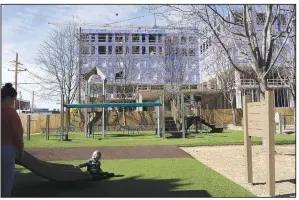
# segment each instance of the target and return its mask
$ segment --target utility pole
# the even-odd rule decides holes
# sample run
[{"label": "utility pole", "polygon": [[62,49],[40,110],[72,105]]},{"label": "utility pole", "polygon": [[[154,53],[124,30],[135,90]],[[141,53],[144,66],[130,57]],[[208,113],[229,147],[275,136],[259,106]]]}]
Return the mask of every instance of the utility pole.
[{"label": "utility pole", "polygon": [[22,97],[21,92],[20,90],[20,94],[19,105],[19,113],[21,113],[21,103]]},{"label": "utility pole", "polygon": [[34,104],[34,90],[32,93],[32,100],[31,111],[33,114]]},{"label": "utility pole", "polygon": [[[15,62],[15,70],[7,70],[10,71],[14,71],[15,73],[15,89],[17,92],[17,86],[18,76],[18,72],[23,71],[27,71],[26,69],[22,70],[20,70],[18,69],[18,65],[22,65],[23,64],[19,63],[18,58],[18,54],[16,51],[16,60],[12,62]],[[16,108],[16,100],[14,103],[14,108]]]},{"label": "utility pole", "polygon": [[82,74],[81,69],[81,43],[82,41],[81,38],[82,40],[81,35],[81,26],[79,29],[79,53],[78,57],[79,67],[79,75],[78,82],[79,80],[78,85],[78,103],[81,104],[81,72]]}]

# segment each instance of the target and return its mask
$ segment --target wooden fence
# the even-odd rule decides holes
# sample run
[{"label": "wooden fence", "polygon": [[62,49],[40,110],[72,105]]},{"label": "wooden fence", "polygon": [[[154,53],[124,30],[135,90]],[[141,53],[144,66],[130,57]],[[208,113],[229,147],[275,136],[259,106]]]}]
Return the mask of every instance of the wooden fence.
[{"label": "wooden fence", "polygon": [[[232,123],[232,109],[202,109],[202,114],[204,118],[211,123],[219,125],[225,126]],[[127,111],[126,114],[126,125],[133,126],[138,124],[142,124],[151,126],[155,126],[155,120],[156,116],[155,112],[141,111]],[[41,129],[46,127],[46,115],[34,114],[31,117],[31,122],[30,133],[40,133]],[[294,108],[275,108],[275,112],[280,112],[282,121],[282,126],[294,125]],[[116,126],[124,123],[122,112],[117,113],[114,111],[108,111],[108,126]],[[60,128],[60,114],[50,114],[50,128]],[[83,128],[84,124],[84,117],[78,115],[74,116],[71,116],[71,120],[75,127],[79,128]],[[242,109],[235,109],[236,117],[236,121],[237,125],[241,126],[243,122],[243,113]],[[20,117],[23,125],[24,133],[26,133],[27,119],[25,114],[21,114]],[[172,116],[170,111],[165,112],[165,116]],[[101,126],[101,118],[98,122],[98,126]]]},{"label": "wooden fence", "polygon": [[[133,126],[139,124],[144,124],[146,127],[147,125],[154,126],[155,124],[155,112],[138,111],[133,111],[129,112],[129,111],[125,113],[126,115],[126,124],[130,126]],[[40,133],[42,128],[46,128],[46,115],[34,114],[32,115],[31,116],[30,129],[30,133]],[[108,126],[117,126],[124,123],[124,120],[122,112],[117,113],[114,111],[110,111],[112,112],[108,112]],[[82,129],[84,126],[84,115],[83,117],[78,114],[79,115],[71,116],[71,124],[72,124],[77,128]],[[50,117],[50,128],[59,128],[60,126],[60,114],[51,114]],[[23,114],[20,115],[20,116],[23,127],[24,133],[26,133],[27,127],[27,115]],[[101,119],[100,119],[96,125],[101,126]],[[66,124],[66,114],[64,118],[65,120],[65,126]]]},{"label": "wooden fence", "polygon": [[[233,118],[232,109],[202,109],[202,114],[205,120],[218,125],[226,126],[229,124],[233,124]],[[281,114],[282,126],[294,125],[294,108],[286,107],[276,107],[274,112],[278,112]],[[236,117],[236,125],[242,126],[243,124],[243,110],[241,109],[235,109]]]}]

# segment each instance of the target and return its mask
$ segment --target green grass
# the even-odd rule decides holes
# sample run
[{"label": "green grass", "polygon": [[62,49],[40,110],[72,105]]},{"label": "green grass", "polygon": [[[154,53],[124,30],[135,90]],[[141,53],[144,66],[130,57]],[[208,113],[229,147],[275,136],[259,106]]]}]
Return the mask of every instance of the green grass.
[{"label": "green grass", "polygon": [[[56,137],[51,136],[50,140],[46,140],[44,134],[32,135],[29,141],[24,138],[25,148],[34,148],[57,147],[78,147],[101,146],[132,146],[155,145],[165,145],[188,146],[217,145],[243,145],[243,131],[226,131],[222,133],[207,134],[192,134],[188,136],[189,137],[184,139],[180,138],[169,138],[163,139],[158,137],[151,131],[143,131],[138,134],[133,135],[135,136],[129,136],[125,135],[121,132],[111,132],[103,139],[98,140],[99,136],[95,139],[91,138],[85,138],[83,133],[70,133],[70,138],[73,141],[67,142],[62,142]],[[276,144],[295,144],[295,135],[277,134],[275,136]],[[261,138],[253,138],[253,144],[261,144]]]},{"label": "green grass", "polygon": [[[219,174],[198,161],[190,158],[183,158],[181,159],[150,159],[102,160],[103,171],[113,172],[118,175],[125,175],[122,177],[117,177],[107,180],[85,183],[81,185],[77,183],[76,188],[72,187],[67,187],[62,185],[56,186],[52,183],[44,180],[34,175],[24,168],[18,167],[15,177],[15,189],[13,193],[14,196],[31,197],[109,197],[203,197],[255,197],[252,193]],[[60,163],[70,163],[76,165],[82,161],[60,161]]]}]

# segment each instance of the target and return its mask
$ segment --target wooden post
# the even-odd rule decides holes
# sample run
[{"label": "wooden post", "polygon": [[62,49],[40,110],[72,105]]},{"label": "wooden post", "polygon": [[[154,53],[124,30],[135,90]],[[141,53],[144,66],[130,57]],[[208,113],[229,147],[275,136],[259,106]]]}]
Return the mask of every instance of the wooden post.
[{"label": "wooden post", "polygon": [[46,118],[46,140],[49,140],[49,135],[50,121],[50,115],[47,115]]},{"label": "wooden post", "polygon": [[[156,111],[157,109],[157,115],[156,113],[157,121],[157,128],[156,126],[157,130],[157,136],[160,137],[161,126],[160,113],[160,109],[161,111],[160,106],[157,106]],[[162,101],[162,97],[159,98],[160,102]]]},{"label": "wooden post", "polygon": [[274,97],[273,92],[268,92],[268,90],[265,94],[266,112],[267,121],[266,130],[265,140],[266,142],[266,161],[267,177],[266,181],[267,185],[267,188],[270,196],[273,197],[275,196],[275,136],[274,138],[275,130],[274,113],[274,106],[273,99]]},{"label": "wooden post", "polygon": [[181,110],[182,116],[181,114],[182,126],[182,138],[185,138],[185,118],[184,103],[184,95],[182,92],[181,97]]},{"label": "wooden post", "polygon": [[251,136],[249,136],[248,127],[248,108],[247,106],[248,100],[245,95],[244,97],[243,95],[243,120],[244,132],[244,136],[245,156],[246,166],[247,182],[249,183],[253,183],[253,179],[252,162],[252,151],[251,140]]},{"label": "wooden post", "polygon": [[69,117],[70,119],[69,112],[69,108],[66,108],[66,129],[65,136],[64,140],[67,141],[68,139],[69,125],[69,119],[70,121]]},{"label": "wooden post", "polygon": [[27,140],[30,140],[30,129],[31,127],[30,128],[31,122],[30,124],[31,118],[31,116],[29,115],[27,115]]},{"label": "wooden post", "polygon": [[162,95],[162,114],[161,112],[162,120],[162,131],[163,139],[165,139],[165,95],[163,90]]},{"label": "wooden post", "polygon": [[61,118],[61,128],[60,126],[61,130],[61,141],[63,141],[64,126],[64,96],[62,93],[61,98],[61,110],[60,114]]}]

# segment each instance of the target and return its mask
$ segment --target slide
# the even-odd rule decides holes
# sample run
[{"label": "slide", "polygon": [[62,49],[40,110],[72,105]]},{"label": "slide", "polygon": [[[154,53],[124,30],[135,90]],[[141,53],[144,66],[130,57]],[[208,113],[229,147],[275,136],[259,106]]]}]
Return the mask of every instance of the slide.
[{"label": "slide", "polygon": [[194,122],[199,121],[203,124],[211,128],[210,134],[211,133],[219,133],[223,132],[223,127],[217,127],[213,124],[211,124],[207,122],[199,116],[188,116],[190,117],[186,117],[187,121],[186,128],[186,130],[190,128],[190,127]]},{"label": "slide", "polygon": [[29,153],[25,151],[24,156],[20,159],[16,159],[16,164],[20,165],[28,169],[37,175],[45,179],[56,182],[67,182],[74,181],[91,180],[91,176],[87,173],[86,172],[82,172],[81,169],[76,168],[72,165],[63,164],[51,163],[44,161],[42,161],[38,159]]}]

